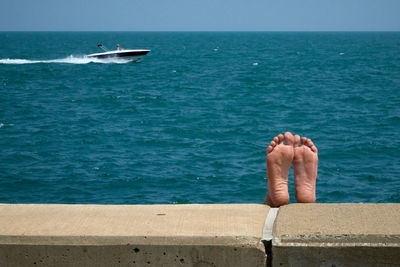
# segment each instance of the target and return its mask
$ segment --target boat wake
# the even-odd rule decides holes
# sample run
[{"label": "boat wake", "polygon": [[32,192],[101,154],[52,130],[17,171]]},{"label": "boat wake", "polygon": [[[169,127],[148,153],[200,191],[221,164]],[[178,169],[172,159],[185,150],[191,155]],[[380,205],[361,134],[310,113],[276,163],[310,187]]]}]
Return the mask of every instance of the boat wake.
[{"label": "boat wake", "polygon": [[95,58],[91,58],[84,56],[78,57],[74,56],[70,56],[65,58],[58,59],[44,60],[39,60],[17,59],[0,59],[0,64],[28,64],[49,63],[55,63],[74,64],[78,64],[99,63],[108,64],[113,63],[118,64],[122,64],[127,63],[132,61],[130,60],[118,58],[107,58],[101,59]]}]

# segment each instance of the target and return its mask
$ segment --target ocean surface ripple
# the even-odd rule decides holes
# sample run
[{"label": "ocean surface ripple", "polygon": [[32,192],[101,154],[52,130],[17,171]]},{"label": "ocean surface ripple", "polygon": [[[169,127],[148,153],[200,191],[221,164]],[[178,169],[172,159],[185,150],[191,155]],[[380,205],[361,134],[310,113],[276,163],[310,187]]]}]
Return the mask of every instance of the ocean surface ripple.
[{"label": "ocean surface ripple", "polygon": [[[288,131],[311,138],[319,149],[319,170],[317,184],[317,202],[400,202],[400,33],[134,33],[125,32],[61,33],[18,33],[2,32],[0,36],[0,180],[0,203],[96,203],[119,204],[186,203],[262,203],[267,189],[265,158],[265,147],[276,134]],[[110,46],[119,43],[125,47],[153,50],[140,63],[106,62],[88,61],[85,55],[96,52],[98,41]],[[292,170],[289,177],[291,200],[295,202]]]}]

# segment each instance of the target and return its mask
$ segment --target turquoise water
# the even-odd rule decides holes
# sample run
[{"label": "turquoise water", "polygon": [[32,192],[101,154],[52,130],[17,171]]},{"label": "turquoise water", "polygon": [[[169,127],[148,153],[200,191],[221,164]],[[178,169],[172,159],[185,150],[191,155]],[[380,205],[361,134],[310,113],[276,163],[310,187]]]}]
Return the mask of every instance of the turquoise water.
[{"label": "turquoise water", "polygon": [[[19,203],[115,203],[123,204],[180,203],[216,203],[263,202],[267,186],[265,170],[265,147],[276,134],[288,131],[311,138],[318,147],[320,160],[317,184],[318,202],[400,202],[400,33],[127,33],[121,32],[61,33],[14,33],[2,32],[0,38],[0,202]],[[116,43],[127,48],[145,48],[153,50],[139,63],[91,62],[83,56],[97,51],[98,42],[113,49]],[[293,176],[289,176],[291,199],[294,203]]]}]

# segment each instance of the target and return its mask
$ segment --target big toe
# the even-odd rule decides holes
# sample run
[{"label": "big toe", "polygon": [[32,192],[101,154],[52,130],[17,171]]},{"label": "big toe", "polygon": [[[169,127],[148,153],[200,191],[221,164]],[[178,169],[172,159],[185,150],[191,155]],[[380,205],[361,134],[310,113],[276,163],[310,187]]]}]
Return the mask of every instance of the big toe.
[{"label": "big toe", "polygon": [[285,144],[291,146],[295,145],[294,144],[294,137],[291,132],[286,132],[284,136]]},{"label": "big toe", "polygon": [[299,135],[295,135],[293,139],[294,141],[293,147],[294,145],[294,147],[298,147],[300,143],[300,136]]}]

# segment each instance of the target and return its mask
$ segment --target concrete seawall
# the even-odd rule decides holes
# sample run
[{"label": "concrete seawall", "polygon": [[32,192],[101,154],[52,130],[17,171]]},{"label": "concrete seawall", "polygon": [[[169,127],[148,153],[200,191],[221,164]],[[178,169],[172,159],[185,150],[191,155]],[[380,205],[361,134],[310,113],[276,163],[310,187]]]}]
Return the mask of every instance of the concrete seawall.
[{"label": "concrete seawall", "polygon": [[274,227],[272,243],[272,266],[400,266],[400,204],[294,204],[280,208]]},{"label": "concrete seawall", "polygon": [[50,205],[0,204],[0,266],[194,266],[198,267],[215,266],[400,266],[400,204],[292,204],[275,210],[261,204],[191,205]]}]

